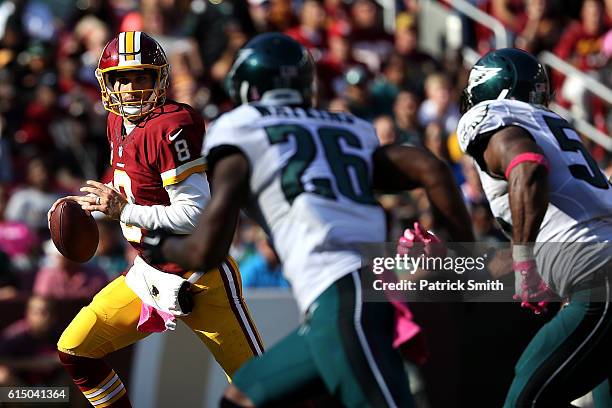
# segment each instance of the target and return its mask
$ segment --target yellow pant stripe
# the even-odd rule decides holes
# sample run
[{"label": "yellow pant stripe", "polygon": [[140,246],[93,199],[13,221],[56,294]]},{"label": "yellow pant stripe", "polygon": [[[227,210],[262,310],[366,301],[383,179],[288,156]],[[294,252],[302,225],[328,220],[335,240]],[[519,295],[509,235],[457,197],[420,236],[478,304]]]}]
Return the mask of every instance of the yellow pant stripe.
[{"label": "yellow pant stripe", "polygon": [[112,370],[111,370],[108,376],[101,382],[95,387],[87,391],[82,392],[86,397],[91,396],[95,393],[97,396],[97,394],[103,387],[107,385],[107,383],[117,374]]}]

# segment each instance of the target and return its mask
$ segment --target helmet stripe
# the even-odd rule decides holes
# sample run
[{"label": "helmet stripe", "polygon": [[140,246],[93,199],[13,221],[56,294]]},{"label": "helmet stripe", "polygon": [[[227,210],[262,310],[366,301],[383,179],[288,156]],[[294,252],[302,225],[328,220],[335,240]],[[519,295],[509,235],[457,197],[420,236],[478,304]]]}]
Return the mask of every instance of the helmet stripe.
[{"label": "helmet stripe", "polygon": [[133,61],[134,59],[134,34],[136,34],[132,31],[128,31],[125,36],[126,40],[126,61]]},{"label": "helmet stripe", "polygon": [[119,57],[119,63],[125,62],[125,32],[121,32],[119,35],[118,46],[119,44],[119,51],[118,49]]},{"label": "helmet stripe", "polygon": [[138,31],[133,34],[135,34],[134,41],[134,50],[136,55],[136,59],[140,62],[142,62],[141,45],[141,33],[142,32]]}]

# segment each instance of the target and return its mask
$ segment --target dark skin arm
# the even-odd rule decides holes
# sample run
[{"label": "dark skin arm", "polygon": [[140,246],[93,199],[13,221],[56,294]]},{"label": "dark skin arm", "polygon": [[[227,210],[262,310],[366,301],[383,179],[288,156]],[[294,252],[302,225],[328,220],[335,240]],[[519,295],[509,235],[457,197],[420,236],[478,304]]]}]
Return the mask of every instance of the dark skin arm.
[{"label": "dark skin arm", "polygon": [[[544,167],[533,162],[523,162],[515,167],[509,175],[508,182],[509,199],[513,224],[513,243],[517,244],[535,241],[548,206],[548,182],[547,171]],[[540,148],[531,137],[527,131],[519,127],[511,126],[496,132],[491,138],[483,154],[484,161],[490,174],[503,177],[506,170],[511,161],[519,154],[529,152],[543,154]]]},{"label": "dark skin arm", "polygon": [[215,267],[222,263],[227,257],[237,223],[241,207],[246,203],[249,193],[249,165],[247,159],[240,153],[236,152],[219,159],[215,164],[211,179],[211,188],[215,192],[200,219],[194,232],[188,238],[170,238],[165,241],[161,249],[164,257],[168,262],[174,262],[186,269],[205,271]]},{"label": "dark skin arm", "polygon": [[373,154],[374,167],[373,180],[373,187],[377,190],[400,192],[419,187],[424,187],[432,207],[433,212],[439,224],[445,227],[454,241],[459,242],[474,242],[474,237],[471,227],[470,218],[452,173],[446,164],[436,158],[429,152],[423,149],[408,146],[392,145],[379,147]]}]

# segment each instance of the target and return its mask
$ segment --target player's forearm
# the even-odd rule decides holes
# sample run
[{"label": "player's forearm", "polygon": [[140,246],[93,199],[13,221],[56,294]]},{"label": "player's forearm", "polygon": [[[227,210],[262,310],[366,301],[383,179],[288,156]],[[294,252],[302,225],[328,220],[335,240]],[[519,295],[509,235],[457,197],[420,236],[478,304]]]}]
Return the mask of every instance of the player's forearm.
[{"label": "player's forearm", "polygon": [[544,218],[548,205],[548,181],[547,172],[545,168],[534,163],[523,163],[522,165],[515,168],[509,176],[508,182],[509,196],[513,226],[513,243],[520,243],[535,242],[542,222]]},{"label": "player's forearm", "polygon": [[162,248],[162,254],[167,261],[176,263],[189,270],[200,270],[205,271],[215,267],[225,260],[229,251],[239,214],[239,207],[223,205],[218,200],[212,199],[206,211],[198,220],[198,226],[192,234],[185,239],[168,238]]},{"label": "player's forearm", "polygon": [[432,163],[431,168],[422,179],[422,183],[427,193],[437,224],[445,228],[453,241],[460,242],[474,242],[474,237],[470,222],[470,217],[468,213],[463,199],[454,181],[453,175],[450,169],[442,162]]},{"label": "player's forearm", "polygon": [[177,263],[185,268],[195,270],[207,270],[217,266],[226,258],[233,238],[241,207],[245,203],[248,192],[248,161],[240,154],[233,154],[218,161],[214,172],[212,184],[214,188],[214,193],[205,211],[200,218],[196,230],[186,240],[168,239],[162,247],[162,254],[168,261]]}]

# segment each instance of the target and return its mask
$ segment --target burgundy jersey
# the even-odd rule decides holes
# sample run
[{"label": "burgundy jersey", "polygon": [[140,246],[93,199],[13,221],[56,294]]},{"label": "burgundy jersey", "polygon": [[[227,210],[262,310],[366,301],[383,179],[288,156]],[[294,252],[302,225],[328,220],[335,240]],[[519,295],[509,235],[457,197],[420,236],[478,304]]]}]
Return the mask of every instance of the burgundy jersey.
[{"label": "burgundy jersey", "polygon": [[[129,203],[146,206],[170,204],[169,197],[164,187],[181,182],[194,173],[202,173],[205,169],[205,162],[201,154],[202,144],[205,128],[202,118],[190,106],[169,100],[163,105],[155,109],[127,135],[123,123],[123,117],[109,113],[107,124],[107,135],[111,149],[111,163],[113,170],[113,185],[125,195]],[[121,223],[122,230],[125,237],[138,252],[142,251],[141,241],[148,231],[132,225]],[[175,264],[153,265],[164,272],[181,274],[186,271]]]}]

